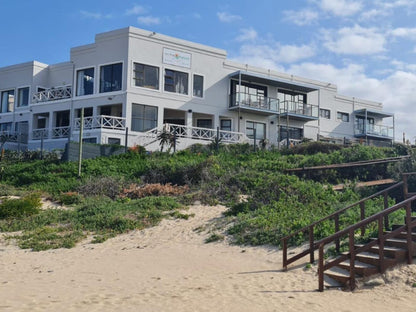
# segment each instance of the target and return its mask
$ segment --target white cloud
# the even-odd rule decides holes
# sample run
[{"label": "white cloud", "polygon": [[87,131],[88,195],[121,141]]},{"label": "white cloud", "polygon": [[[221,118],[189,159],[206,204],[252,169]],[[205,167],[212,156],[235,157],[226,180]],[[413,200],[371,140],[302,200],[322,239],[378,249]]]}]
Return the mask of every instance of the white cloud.
[{"label": "white cloud", "polygon": [[366,55],[379,53],[385,50],[386,39],[384,35],[379,32],[376,28],[363,28],[357,25],[353,27],[345,27],[336,31],[330,30],[324,30],[322,31],[324,42],[324,46],[329,50],[335,53],[340,54],[362,55]]},{"label": "white cloud", "polygon": [[142,6],[138,5],[134,5],[131,9],[126,10],[125,14],[128,15],[139,15],[147,13],[147,9]]},{"label": "white cloud", "polygon": [[112,18],[112,15],[110,14],[104,14],[97,12],[93,12],[83,11],[84,10],[80,11],[81,15],[86,18],[90,18],[98,20],[104,19],[108,19]]},{"label": "white cloud", "polygon": [[384,9],[393,9],[401,7],[411,7],[415,5],[416,5],[416,1],[414,0],[388,0],[390,1],[382,0],[378,0],[374,2],[376,3],[375,4]]},{"label": "white cloud", "polygon": [[319,4],[322,10],[323,10],[337,16],[349,16],[353,15],[361,10],[363,6],[361,2],[361,1],[336,0],[321,0]]},{"label": "white cloud", "polygon": [[311,9],[303,9],[305,10],[295,11],[284,11],[283,13],[285,17],[284,19],[290,22],[299,26],[309,25],[316,21],[318,19],[319,15],[317,12]]},{"label": "white cloud", "polygon": [[226,12],[217,12],[217,16],[220,21],[225,23],[229,23],[237,21],[242,19],[242,17],[237,15],[233,15]]},{"label": "white cloud", "polygon": [[397,29],[393,29],[390,33],[392,36],[399,37],[407,38],[409,39],[416,40],[416,28],[395,28]]},{"label": "white cloud", "polygon": [[240,35],[236,37],[236,41],[242,42],[245,41],[252,41],[258,38],[258,34],[251,26],[250,28],[240,29]]},{"label": "white cloud", "polygon": [[139,24],[148,25],[157,25],[161,23],[161,21],[159,17],[147,16],[141,16],[137,18],[137,20]]}]

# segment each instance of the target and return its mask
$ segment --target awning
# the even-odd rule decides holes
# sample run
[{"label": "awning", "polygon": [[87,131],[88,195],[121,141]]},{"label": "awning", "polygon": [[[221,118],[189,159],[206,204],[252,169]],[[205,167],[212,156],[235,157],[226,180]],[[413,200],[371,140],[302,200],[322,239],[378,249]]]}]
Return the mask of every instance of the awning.
[{"label": "awning", "polygon": [[273,86],[284,89],[303,92],[304,93],[315,91],[319,89],[315,86],[307,84],[295,82],[288,80],[268,76],[249,72],[240,70],[230,75],[230,78],[238,80],[241,74],[241,80],[246,82],[263,84]]},{"label": "awning", "polygon": [[367,112],[367,117],[385,118],[389,117],[393,117],[395,115],[392,113],[385,112],[381,111],[378,111],[365,109],[362,109],[354,111],[354,114],[362,116],[365,116]]}]

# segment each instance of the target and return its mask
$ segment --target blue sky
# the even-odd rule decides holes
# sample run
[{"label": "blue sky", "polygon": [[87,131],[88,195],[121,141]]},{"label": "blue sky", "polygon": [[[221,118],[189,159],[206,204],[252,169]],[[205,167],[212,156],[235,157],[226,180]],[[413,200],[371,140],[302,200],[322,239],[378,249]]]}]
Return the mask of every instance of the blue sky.
[{"label": "blue sky", "polygon": [[0,4],[2,37],[0,48],[0,67],[35,60],[50,64],[69,60],[69,48],[94,42],[94,34],[128,26],[133,26],[227,50],[229,59],[337,84],[339,93],[351,96],[383,102],[385,111],[396,113],[396,139],[401,140],[403,131],[413,144],[416,138],[416,24],[416,0],[300,0],[294,1],[272,0],[225,0],[219,1],[181,0],[171,1],[77,0],[67,1],[37,0],[2,0]]}]

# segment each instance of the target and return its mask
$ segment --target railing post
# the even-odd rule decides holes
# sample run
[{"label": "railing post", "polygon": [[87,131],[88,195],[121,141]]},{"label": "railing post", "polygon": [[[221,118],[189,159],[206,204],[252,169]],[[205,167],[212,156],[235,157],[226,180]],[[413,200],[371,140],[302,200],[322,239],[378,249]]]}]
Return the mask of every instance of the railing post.
[{"label": "railing post", "polygon": [[403,198],[404,196],[403,200],[406,200],[408,197],[408,178],[406,174],[403,174]]},{"label": "railing post", "polygon": [[355,287],[355,246],[354,235],[354,231],[353,229],[349,231],[349,241],[350,261],[350,288],[352,291]]},{"label": "railing post", "polygon": [[314,228],[315,227],[311,226],[309,228],[309,239],[310,257],[310,262],[311,264],[314,263]]},{"label": "railing post", "polygon": [[380,273],[384,273],[385,271],[385,267],[384,248],[384,238],[383,223],[383,219],[381,216],[378,220],[378,230],[379,250],[379,267]]},{"label": "railing post", "polygon": [[[386,192],[383,193],[384,199],[384,209],[385,211],[388,207],[388,193]],[[389,228],[389,218],[387,214],[386,214],[384,218],[384,228],[387,230],[389,230],[390,226]]]},{"label": "railing post", "polygon": [[406,221],[407,235],[407,239],[408,259],[408,264],[411,264],[413,259],[413,243],[412,238],[411,217],[411,202],[408,202],[406,205]]},{"label": "railing post", "polygon": [[324,291],[324,244],[321,244],[319,247],[319,266],[318,270],[319,280],[319,291],[322,292]]},{"label": "railing post", "polygon": [[283,269],[286,270],[287,270],[287,239],[283,239]]},{"label": "railing post", "polygon": [[[365,218],[365,202],[363,201],[364,202],[360,202],[360,221],[364,220]],[[365,226],[362,226],[361,229],[361,236],[364,236],[365,232]]]},{"label": "railing post", "polygon": [[[340,230],[339,225],[339,214],[337,214],[334,216],[335,226],[335,233],[336,233]],[[335,241],[335,246],[337,254],[338,253],[340,252],[340,240],[338,237]]]}]

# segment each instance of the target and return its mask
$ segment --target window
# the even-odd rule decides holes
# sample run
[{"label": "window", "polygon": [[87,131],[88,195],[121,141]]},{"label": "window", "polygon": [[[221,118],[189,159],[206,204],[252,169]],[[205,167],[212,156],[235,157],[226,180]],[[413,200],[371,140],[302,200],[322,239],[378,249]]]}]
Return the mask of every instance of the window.
[{"label": "window", "polygon": [[154,66],[147,65],[136,63],[134,63],[134,77],[133,77],[135,84],[135,86],[148,88],[152,89],[159,90],[159,68]]},{"label": "window", "polygon": [[108,144],[113,145],[121,145],[121,140],[118,138],[113,138],[109,137],[108,140]]},{"label": "window", "polygon": [[101,66],[100,77],[100,93],[108,92],[117,91],[121,90],[122,86],[122,63],[116,63],[118,64],[113,64],[109,65]]},{"label": "window", "polygon": [[207,128],[211,129],[212,127],[212,120],[210,119],[197,119],[197,127],[203,128]]},{"label": "window", "polygon": [[4,132],[8,132],[9,133],[11,131],[12,127],[12,122],[8,122],[6,123],[0,123],[0,133]]},{"label": "window", "polygon": [[165,69],[165,73],[164,90],[169,92],[173,92],[187,95],[188,93],[188,74],[183,72],[176,71],[167,69]]},{"label": "window", "polygon": [[[89,117],[93,116],[93,108],[91,107],[85,107],[84,110],[84,117]],[[77,109],[76,108],[75,113],[76,118],[81,118],[81,109]]]},{"label": "window", "polygon": [[29,87],[25,87],[23,88],[19,88],[18,91],[18,101],[17,106],[20,107],[28,106],[29,100]]},{"label": "window", "polygon": [[220,129],[226,131],[232,131],[232,126],[231,119],[224,119],[220,121]]},{"label": "window", "polygon": [[83,138],[82,141],[84,143],[96,144],[97,142],[97,138],[95,137],[91,137],[93,138]]},{"label": "window", "polygon": [[157,127],[157,123],[158,111],[157,107],[144,105],[140,104],[136,104],[132,103],[132,120],[131,129],[134,131],[144,132]]},{"label": "window", "polygon": [[348,113],[338,112],[337,113],[337,119],[344,122],[349,122],[349,115]]},{"label": "window", "polygon": [[326,109],[321,109],[319,110],[320,116],[321,118],[330,119],[330,110]]},{"label": "window", "polygon": [[78,70],[77,73],[77,86],[76,95],[78,96],[89,95],[94,93],[94,68],[87,68],[89,69]]},{"label": "window", "polygon": [[193,96],[198,97],[203,97],[203,76],[198,75],[194,75],[193,78]]},{"label": "window", "polygon": [[288,127],[284,126],[280,126],[279,130],[280,132],[280,140],[292,139],[297,140],[302,140],[303,136],[303,130],[302,128]]},{"label": "window", "polygon": [[0,113],[13,112],[14,110],[15,95],[15,91],[13,90],[6,90],[8,91],[3,91],[1,94],[1,108]]},{"label": "window", "polygon": [[266,124],[262,123],[246,121],[246,134],[248,138],[253,139],[254,139],[254,132],[256,132],[256,140],[261,140],[266,138]]}]

